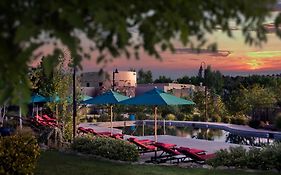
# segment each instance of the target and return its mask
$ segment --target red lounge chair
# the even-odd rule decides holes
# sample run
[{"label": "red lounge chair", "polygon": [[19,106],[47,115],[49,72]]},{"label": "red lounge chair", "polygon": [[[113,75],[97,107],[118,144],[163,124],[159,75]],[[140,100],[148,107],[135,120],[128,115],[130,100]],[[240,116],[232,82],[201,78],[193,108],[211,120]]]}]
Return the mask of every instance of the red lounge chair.
[{"label": "red lounge chair", "polygon": [[139,139],[132,137],[127,139],[129,140],[127,141],[131,141],[135,140],[144,144],[146,144],[150,145],[154,143],[152,140],[146,139],[139,140]]},{"label": "red lounge chair", "polygon": [[116,139],[123,140],[124,136],[123,134],[117,134],[119,133],[115,134],[114,134],[109,137],[111,137]]},{"label": "red lounge chair", "polygon": [[123,139],[123,136],[125,135],[121,134],[112,134],[112,136],[110,132],[96,132],[94,129],[90,128],[86,128],[85,130],[89,133],[91,133],[97,136],[104,137],[111,137],[117,139]]},{"label": "red lounge chair", "polygon": [[178,147],[180,148],[176,148],[179,152],[185,150],[185,151],[189,151],[196,154],[201,154],[199,155],[203,154],[206,154],[206,151],[204,150],[191,148],[185,147]]},{"label": "red lounge chair", "polygon": [[148,142],[148,140],[145,140],[144,142],[141,140],[136,139],[138,138],[129,138],[128,141],[130,141],[130,142],[135,144],[137,146],[138,150],[140,153],[144,153],[153,152],[157,150],[157,149],[158,148],[153,145],[152,144],[153,142],[152,141]]},{"label": "red lounge chair", "polygon": [[177,148],[178,151],[183,154],[187,156],[188,157],[189,157],[194,161],[198,163],[203,163],[207,160],[215,157],[215,154],[200,154],[196,153],[189,149],[183,148],[185,147],[183,147]]},{"label": "red lounge chair", "polygon": [[90,128],[86,128],[85,130],[89,133],[93,134],[97,136],[104,137],[108,137],[110,134],[110,132],[96,132],[94,129]]},{"label": "red lounge chair", "polygon": [[83,127],[78,127],[77,131],[79,135],[80,133],[85,134],[89,133],[89,131],[85,128]]},{"label": "red lounge chair", "polygon": [[37,125],[47,127],[57,127],[58,125],[54,122],[48,121],[44,119],[38,115],[36,115],[34,119],[31,120],[37,124]]},{"label": "red lounge chair", "polygon": [[185,162],[188,157],[185,155],[176,150],[176,145],[174,144],[161,143],[157,142],[158,143],[154,143],[154,144],[158,149],[162,151],[162,153],[158,156],[151,157],[151,161],[153,162],[162,163],[168,161],[172,162],[170,161],[176,160],[176,163],[183,162],[184,160]]},{"label": "red lounge chair", "polygon": [[44,119],[51,122],[55,122],[58,121],[54,118],[51,118],[47,115],[45,114],[41,117]]}]

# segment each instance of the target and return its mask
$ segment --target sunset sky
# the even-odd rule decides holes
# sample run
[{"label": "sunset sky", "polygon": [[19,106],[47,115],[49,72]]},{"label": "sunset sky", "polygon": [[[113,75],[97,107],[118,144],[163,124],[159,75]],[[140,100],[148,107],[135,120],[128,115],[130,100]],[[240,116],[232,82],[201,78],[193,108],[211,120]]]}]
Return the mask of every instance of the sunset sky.
[{"label": "sunset sky", "polygon": [[[160,61],[142,52],[139,60],[132,59],[128,60],[124,57],[119,58],[106,65],[105,70],[111,70],[116,68],[120,70],[128,70],[131,68],[138,70],[142,68],[145,70],[152,70],[155,79],[160,75],[164,75],[173,78],[177,78],[187,74],[189,76],[196,75],[202,61],[204,61],[207,65],[211,65],[214,70],[220,70],[223,74],[230,75],[268,74],[281,73],[281,40],[273,33],[268,34],[268,42],[261,47],[252,47],[245,45],[240,31],[234,31],[236,37],[230,39],[218,31],[209,39],[217,41],[218,45],[218,50],[226,51],[230,51],[230,55],[217,53],[202,53],[198,54],[192,53],[183,53],[173,54],[169,52],[162,52],[161,55],[163,59]],[[83,71],[94,71],[100,68],[102,66],[96,64],[94,59],[89,61],[83,61]]]},{"label": "sunset sky", "polygon": [[[124,57],[117,58],[113,62],[107,63],[105,67],[101,64],[97,65],[96,62],[97,53],[91,53],[92,59],[90,60],[83,60],[82,64],[83,68],[82,72],[99,71],[101,67],[105,70],[110,71],[117,69],[121,71],[132,69],[138,70],[142,68],[145,70],[151,70],[153,74],[153,79],[158,78],[159,75],[163,75],[175,79],[185,75],[190,76],[197,75],[201,62],[205,62],[207,65],[211,65],[213,70],[219,70],[226,75],[234,75],[267,74],[272,74],[281,73],[281,40],[272,32],[267,34],[269,41],[261,47],[251,47],[244,44],[244,38],[243,38],[240,30],[233,30],[234,38],[229,38],[224,34],[219,31],[214,32],[214,34],[208,37],[210,41],[217,41],[219,53],[200,53],[200,54],[188,52],[178,53],[173,54],[170,52],[161,52],[162,61],[156,59],[142,52],[140,54],[140,60],[136,60],[132,58],[129,60]],[[277,12],[273,12],[273,17],[267,20],[267,24],[271,24]],[[184,48],[175,41],[175,46],[180,49]],[[43,50],[50,49],[50,48],[47,47]]]}]

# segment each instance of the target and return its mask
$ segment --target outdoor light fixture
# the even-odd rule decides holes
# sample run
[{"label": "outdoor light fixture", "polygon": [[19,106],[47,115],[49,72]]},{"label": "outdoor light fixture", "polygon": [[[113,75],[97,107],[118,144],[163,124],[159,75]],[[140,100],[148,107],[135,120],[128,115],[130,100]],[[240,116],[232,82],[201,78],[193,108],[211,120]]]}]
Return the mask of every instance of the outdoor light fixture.
[{"label": "outdoor light fixture", "polygon": [[114,92],[115,88],[115,74],[120,72],[117,70],[117,67],[114,72],[113,70],[113,77],[112,82],[113,80],[112,85],[112,89]]},{"label": "outdoor light fixture", "polygon": [[[199,68],[200,75],[201,77],[199,78],[204,78],[204,82],[205,88],[204,86],[205,96],[205,119],[207,119],[207,85],[206,81],[207,83],[206,78],[206,64],[203,60],[203,62],[201,62],[200,69]],[[205,75],[202,75],[202,71],[203,73]]]}]

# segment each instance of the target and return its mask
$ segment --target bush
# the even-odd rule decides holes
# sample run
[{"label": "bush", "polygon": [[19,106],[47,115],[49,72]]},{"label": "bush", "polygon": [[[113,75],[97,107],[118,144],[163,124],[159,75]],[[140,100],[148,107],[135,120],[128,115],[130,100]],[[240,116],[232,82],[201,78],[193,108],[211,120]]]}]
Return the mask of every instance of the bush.
[{"label": "bush", "polygon": [[239,114],[234,116],[231,118],[231,123],[233,124],[242,125],[246,125],[248,122],[248,118],[244,115]]},{"label": "bush", "polygon": [[107,114],[102,114],[98,117],[100,118],[97,118],[97,121],[100,122],[109,122],[110,120],[110,116]]},{"label": "bush", "polygon": [[246,154],[246,165],[248,168],[255,169],[259,169],[261,166],[261,161],[257,161],[260,160],[262,160],[261,154],[261,150],[260,149],[255,147],[251,147],[247,153]]},{"label": "bush", "polygon": [[258,120],[250,120],[248,124],[250,127],[255,128],[256,128],[256,129],[260,127],[261,122]]},{"label": "bush", "polygon": [[79,152],[86,153],[90,153],[91,151],[90,145],[92,144],[93,140],[91,138],[85,137],[79,137],[75,139],[71,145],[71,149]]},{"label": "bush", "polygon": [[92,139],[90,138],[79,138],[75,139],[71,146],[72,149],[78,152],[96,155],[111,159],[117,160],[128,161],[137,161],[139,157],[138,151],[136,147],[134,145],[130,144],[129,143],[122,140],[118,140],[110,138],[105,138],[97,137]]},{"label": "bush", "polygon": [[218,151],[214,154],[216,154],[215,158],[210,159],[206,161],[207,164],[213,166],[211,167],[215,167],[215,168],[219,166],[227,166],[227,167],[231,166],[231,164],[230,160],[231,160],[227,149],[222,149]]},{"label": "bush", "polygon": [[37,160],[40,154],[40,150],[36,140],[31,134],[17,134],[17,135],[6,137],[0,137],[0,174],[33,174]]},{"label": "bush", "polygon": [[184,121],[186,117],[184,113],[177,113],[176,117],[178,121]]},{"label": "bush", "polygon": [[200,115],[196,114],[194,114],[193,117],[193,121],[200,121]]},{"label": "bush", "polygon": [[173,114],[167,114],[165,118],[167,119],[165,120],[175,120],[176,118],[177,117]]},{"label": "bush", "polygon": [[193,116],[189,114],[190,115],[186,115],[184,120],[187,121],[192,121],[193,117]]},{"label": "bush", "polygon": [[277,129],[281,129],[281,113],[277,113],[275,117],[274,124]]},{"label": "bush", "polygon": [[145,113],[141,112],[137,112],[136,115],[136,119],[139,120],[144,120],[148,118]]},{"label": "bush", "polygon": [[214,114],[213,116],[212,114],[211,121],[214,122],[221,122],[221,118],[218,114]]},{"label": "bush", "polygon": [[238,147],[230,147],[229,150],[229,156],[231,161],[231,165],[236,167],[241,168],[245,167],[247,162],[246,155],[246,149],[244,147],[240,146]]},{"label": "bush", "polygon": [[226,115],[226,116],[221,117],[221,121],[224,123],[230,123],[231,121],[231,117]]},{"label": "bush", "polygon": [[281,167],[281,144],[279,143],[280,144],[275,143],[275,144],[267,146],[261,149],[255,147],[251,148],[247,151],[242,147],[232,147],[231,146],[229,150],[224,149],[216,152],[216,157],[212,159],[207,161],[208,164],[214,167],[222,166],[226,166],[228,167],[233,166],[241,168],[248,167],[246,168],[258,169],[262,169],[266,170],[271,169],[275,169],[279,171],[280,173]]}]

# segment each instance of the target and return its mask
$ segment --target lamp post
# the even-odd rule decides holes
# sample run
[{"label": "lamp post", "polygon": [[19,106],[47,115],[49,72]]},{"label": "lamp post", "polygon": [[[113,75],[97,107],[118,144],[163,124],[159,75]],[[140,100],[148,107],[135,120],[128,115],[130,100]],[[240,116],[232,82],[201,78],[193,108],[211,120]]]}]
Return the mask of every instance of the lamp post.
[{"label": "lamp post", "polygon": [[[206,78],[206,64],[205,62],[201,62],[200,69],[199,68],[200,72],[201,78],[204,78],[204,84],[205,88],[204,86],[205,100],[205,119],[207,119],[207,85],[206,81],[207,83]],[[202,76],[202,71],[204,74],[204,76]]]},{"label": "lamp post", "polygon": [[118,73],[119,73],[119,72],[116,68],[114,72],[113,70],[113,77],[112,82],[113,80],[112,85],[112,90],[115,91],[115,74]]},{"label": "lamp post", "polygon": [[76,121],[77,109],[76,94],[76,67],[74,64],[73,71],[73,139],[75,138],[76,134]]}]

